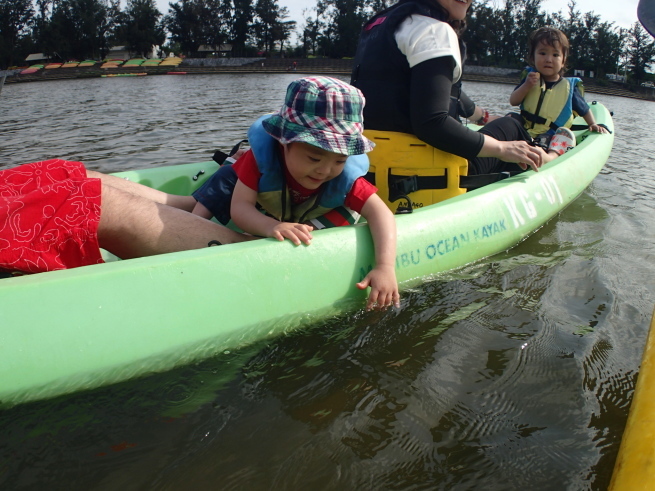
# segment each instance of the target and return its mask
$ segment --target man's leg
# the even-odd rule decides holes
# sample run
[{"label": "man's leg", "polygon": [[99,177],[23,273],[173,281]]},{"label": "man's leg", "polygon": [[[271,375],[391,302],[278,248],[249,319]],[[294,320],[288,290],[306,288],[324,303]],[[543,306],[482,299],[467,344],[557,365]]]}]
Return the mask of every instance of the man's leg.
[{"label": "man's leg", "polygon": [[121,258],[125,259],[207,247],[210,241],[216,240],[223,244],[252,240],[252,237],[241,234],[213,222],[187,212],[113,186],[103,180],[101,213],[98,236],[100,246]]},{"label": "man's leg", "polygon": [[197,202],[192,196],[182,196],[169,194],[125,179],[93,171],[87,170],[87,176],[90,178],[96,178],[101,180],[105,184],[109,185],[114,188],[139,196],[146,198],[152,201],[184,210],[190,212],[192,211]]}]

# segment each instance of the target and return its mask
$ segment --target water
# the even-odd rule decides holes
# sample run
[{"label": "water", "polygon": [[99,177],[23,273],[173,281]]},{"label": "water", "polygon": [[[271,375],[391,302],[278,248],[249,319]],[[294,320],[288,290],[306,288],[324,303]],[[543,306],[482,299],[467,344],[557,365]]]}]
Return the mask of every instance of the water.
[{"label": "water", "polygon": [[[486,489],[607,489],[627,416],[655,299],[655,249],[653,243],[655,183],[654,139],[648,128],[653,103],[589,94],[615,112],[616,146],[605,168],[580,198],[530,238],[512,250],[404,292],[402,311],[381,313],[356,312],[190,366],[91,391],[0,411],[0,489]],[[0,98],[0,168],[53,157],[84,161],[93,169],[104,171],[208,160],[216,148],[229,149],[257,116],[278,106],[293,75],[211,76],[122,78],[6,85]],[[510,86],[467,83],[468,94],[499,114],[507,111]],[[220,301],[208,307],[207,322],[220,322]]]}]

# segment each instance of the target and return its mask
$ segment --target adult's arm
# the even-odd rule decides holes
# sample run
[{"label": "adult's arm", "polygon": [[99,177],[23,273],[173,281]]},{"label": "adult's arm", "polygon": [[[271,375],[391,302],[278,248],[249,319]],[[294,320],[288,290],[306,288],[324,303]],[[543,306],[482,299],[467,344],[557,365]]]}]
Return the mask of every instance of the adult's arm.
[{"label": "adult's arm", "polygon": [[[490,115],[488,111],[471,100],[462,88],[462,84],[460,80],[458,83],[453,84],[451,92],[451,107],[450,114],[453,118],[458,119],[458,116],[467,119],[476,124],[483,125],[490,121],[498,118],[499,116]],[[453,105],[455,109],[453,113]]]},{"label": "adult's arm", "polygon": [[[471,119],[474,114],[476,109],[476,105],[463,90],[461,80],[460,81],[452,85],[451,94],[451,101],[456,101],[456,115],[460,117]],[[451,109],[451,116],[455,117]]]},{"label": "adult's arm", "polygon": [[474,116],[476,109],[476,105],[468,96],[462,89],[459,96],[460,102],[460,109],[461,107],[460,116],[470,119],[474,119],[471,117]]},{"label": "adult's arm", "polygon": [[516,162],[522,167],[529,166],[536,170],[543,164],[544,152],[537,147],[533,147],[524,141],[503,142],[477,132],[470,130],[456,121],[448,115],[454,60],[450,57],[439,57],[424,61],[411,68],[411,86],[410,115],[413,132],[418,138],[435,147],[470,160],[476,157],[494,157],[506,162]]},{"label": "adult's arm", "polygon": [[450,99],[451,89],[453,84],[452,75],[455,62],[452,57],[446,56],[427,60],[418,64],[411,69],[411,89],[410,114],[412,127],[416,136],[427,143],[444,151],[458,155],[467,159],[472,159],[478,154],[484,143],[484,136],[470,130],[449,116]]}]

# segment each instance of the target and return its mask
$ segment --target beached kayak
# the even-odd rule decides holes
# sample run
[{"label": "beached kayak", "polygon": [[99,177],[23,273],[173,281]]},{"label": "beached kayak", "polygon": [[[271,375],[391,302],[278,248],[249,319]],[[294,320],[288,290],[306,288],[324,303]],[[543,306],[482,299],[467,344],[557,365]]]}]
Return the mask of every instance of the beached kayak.
[{"label": "beached kayak", "polygon": [[[372,241],[366,224],[314,232],[313,245],[294,247],[291,242],[268,239],[124,261],[117,260],[98,265],[0,280],[0,405],[10,405],[96,387],[156,371],[162,371],[285,332],[344,311],[363,308],[367,294],[354,286],[372,267],[374,259]],[[440,273],[454,269],[511,248],[537,230],[581,194],[603,167],[612,149],[614,135],[583,132],[577,147],[536,172],[530,171],[397,217],[398,239],[396,267],[401,289]],[[191,193],[217,166],[212,162],[118,173],[118,175],[173,193]],[[591,106],[597,121],[613,129],[610,113],[600,104]]]}]

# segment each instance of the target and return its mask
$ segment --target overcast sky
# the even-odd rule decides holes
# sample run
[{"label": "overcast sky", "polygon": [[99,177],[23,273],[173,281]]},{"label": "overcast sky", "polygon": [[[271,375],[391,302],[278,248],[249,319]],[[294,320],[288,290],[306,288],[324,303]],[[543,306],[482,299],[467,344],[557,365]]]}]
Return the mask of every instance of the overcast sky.
[{"label": "overcast sky", "polygon": [[[637,21],[637,10],[638,0],[576,0],[577,9],[583,13],[592,11],[601,16],[601,20],[613,22],[619,27],[629,28],[633,23]],[[278,0],[279,6],[285,6],[289,9],[290,15],[290,20],[297,20],[299,28],[302,23],[303,17],[303,10],[309,6],[313,6],[317,3],[312,0]],[[568,0],[542,0],[542,9],[552,13],[561,10],[566,13],[568,9]],[[159,10],[164,14],[168,12],[169,0],[156,0]],[[504,0],[490,0],[490,3],[499,8],[504,4]]]}]

